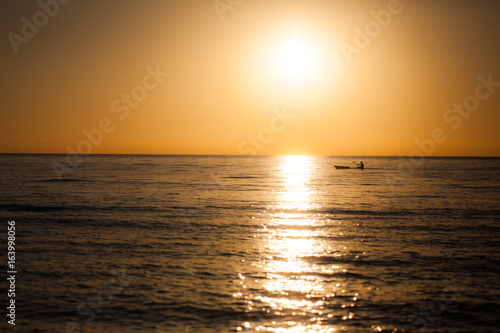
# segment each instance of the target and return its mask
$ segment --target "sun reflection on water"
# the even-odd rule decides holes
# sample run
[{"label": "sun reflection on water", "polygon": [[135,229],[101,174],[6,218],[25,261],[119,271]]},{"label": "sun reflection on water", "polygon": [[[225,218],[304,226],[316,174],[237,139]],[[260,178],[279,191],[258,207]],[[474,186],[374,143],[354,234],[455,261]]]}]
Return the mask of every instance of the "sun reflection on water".
[{"label": "sun reflection on water", "polygon": [[290,210],[294,210],[303,211],[311,208],[312,202],[311,197],[313,193],[307,184],[311,176],[313,162],[309,157],[303,156],[285,156],[279,167],[279,172],[285,182],[284,186],[284,190],[279,193],[278,201],[273,209]]},{"label": "sun reflection on water", "polygon": [[249,297],[253,300],[248,302],[248,312],[260,309],[270,315],[272,319],[255,322],[245,322],[240,329],[267,332],[299,333],[310,332],[335,332],[340,326],[330,324],[333,317],[340,321],[353,318],[354,312],[335,313],[329,305],[330,301],[343,286],[339,283],[334,283],[333,274],[345,272],[342,265],[318,263],[318,259],[328,255],[335,256],[331,243],[327,240],[329,236],[325,228],[329,220],[312,211],[319,206],[315,203],[314,192],[310,185],[310,180],[316,167],[312,158],[304,156],[287,156],[282,159],[276,169],[283,182],[283,186],[276,190],[276,203],[268,209],[268,214],[263,218],[261,251],[266,254],[262,260],[255,265],[265,277],[254,281],[256,283],[250,288],[256,292]]}]

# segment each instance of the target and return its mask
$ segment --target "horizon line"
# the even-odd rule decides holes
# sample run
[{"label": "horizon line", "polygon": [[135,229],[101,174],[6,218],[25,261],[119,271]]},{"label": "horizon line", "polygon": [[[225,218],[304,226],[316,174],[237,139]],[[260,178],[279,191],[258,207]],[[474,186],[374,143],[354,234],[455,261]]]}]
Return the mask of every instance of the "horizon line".
[{"label": "horizon line", "polygon": [[[131,155],[144,156],[234,156],[247,157],[254,156],[258,157],[281,156],[307,156],[330,157],[410,157],[410,155],[335,155],[313,154],[260,154],[254,155],[232,154],[194,154],[172,153],[94,153],[92,154],[82,155],[82,157],[87,157],[92,155],[101,156],[127,156]],[[500,155],[496,156],[488,155],[432,155],[428,156],[420,156],[424,158],[441,158],[445,157],[452,158],[500,158]],[[0,155],[69,155],[66,153],[27,153],[23,152],[19,153],[14,153],[8,152],[4,153],[0,152]],[[71,155],[75,154],[68,154]]]}]

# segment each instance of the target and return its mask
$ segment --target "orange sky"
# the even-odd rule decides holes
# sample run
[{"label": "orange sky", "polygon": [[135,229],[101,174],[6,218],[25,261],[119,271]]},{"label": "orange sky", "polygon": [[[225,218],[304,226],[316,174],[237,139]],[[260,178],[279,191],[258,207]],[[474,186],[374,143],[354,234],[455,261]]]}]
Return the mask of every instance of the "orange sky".
[{"label": "orange sky", "polygon": [[416,141],[429,143],[434,129],[441,128],[445,136],[428,155],[500,156],[500,19],[500,3],[492,1],[391,1],[273,0],[171,1],[149,0],[71,1],[64,5],[52,0],[45,0],[47,15],[36,1],[2,2],[0,25],[5,37],[1,45],[2,99],[0,130],[0,153],[66,153],[70,150],[97,153],[184,154],[242,154],[395,155],[408,155],[420,147]]}]

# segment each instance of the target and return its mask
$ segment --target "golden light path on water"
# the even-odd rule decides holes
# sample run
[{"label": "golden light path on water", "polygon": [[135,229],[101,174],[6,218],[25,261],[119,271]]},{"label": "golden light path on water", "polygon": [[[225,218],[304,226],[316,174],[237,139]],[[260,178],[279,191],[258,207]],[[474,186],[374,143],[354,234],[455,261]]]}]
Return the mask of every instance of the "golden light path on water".
[{"label": "golden light path on water", "polygon": [[[237,330],[286,333],[334,332],[343,326],[336,324],[353,318],[357,294],[347,294],[339,280],[335,281],[334,274],[347,271],[337,264],[317,263],[310,258],[336,257],[335,244],[328,240],[329,236],[325,226],[335,222],[310,211],[319,206],[315,201],[316,193],[309,183],[316,167],[312,158],[304,156],[285,156],[275,170],[283,181],[283,186],[276,193],[276,201],[268,210],[268,216],[263,217],[261,252],[266,253],[266,259],[255,264],[265,278],[245,282],[247,288],[257,290],[256,294],[249,297],[248,312],[261,310],[273,315],[271,320],[247,321]],[[344,310],[335,312],[331,302],[337,294],[343,299],[334,305]],[[239,277],[245,279],[244,275]]]}]

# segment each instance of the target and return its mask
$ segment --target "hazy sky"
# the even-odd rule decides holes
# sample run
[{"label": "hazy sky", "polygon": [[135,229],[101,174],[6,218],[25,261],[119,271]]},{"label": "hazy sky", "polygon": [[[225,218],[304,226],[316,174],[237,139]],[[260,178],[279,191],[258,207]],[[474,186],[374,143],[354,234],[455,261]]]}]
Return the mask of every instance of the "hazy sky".
[{"label": "hazy sky", "polygon": [[178,0],[100,0],[50,0],[34,1],[2,1],[0,28],[4,36],[1,44],[2,98],[0,130],[0,152],[66,153],[70,150],[97,153],[252,154],[391,155],[409,155],[419,150],[430,155],[500,156],[500,2],[480,0],[421,1],[247,0]]}]

